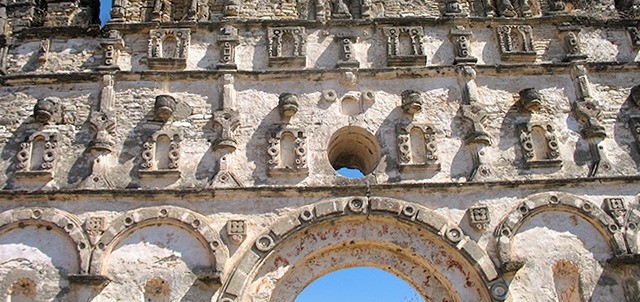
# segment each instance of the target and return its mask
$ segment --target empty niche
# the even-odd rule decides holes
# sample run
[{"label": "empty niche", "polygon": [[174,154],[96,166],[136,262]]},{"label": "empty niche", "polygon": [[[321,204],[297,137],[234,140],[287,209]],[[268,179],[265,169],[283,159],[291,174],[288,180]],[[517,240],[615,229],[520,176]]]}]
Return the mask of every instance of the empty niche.
[{"label": "empty niche", "polygon": [[579,280],[580,276],[578,268],[570,261],[564,260],[556,263],[553,269],[553,277],[557,298],[559,302],[577,302],[581,301],[580,294],[580,284]]},{"label": "empty niche", "polygon": [[190,43],[190,29],[155,29],[150,31],[150,35],[148,49],[147,63],[150,69],[168,70],[181,69],[186,68],[187,55]]},{"label": "empty niche", "polygon": [[171,301],[170,299],[171,289],[167,281],[161,278],[156,277],[149,279],[146,283],[144,287],[144,302],[167,302]]},{"label": "empty niche", "polygon": [[397,142],[399,157],[399,165],[401,170],[423,169],[430,170],[440,170],[440,165],[436,154],[437,148],[435,142],[435,130],[429,125],[412,123],[408,125],[399,125],[397,128]]},{"label": "empty niche", "polygon": [[336,171],[343,168],[357,169],[366,175],[372,173],[378,165],[381,159],[381,150],[378,141],[371,133],[364,129],[356,126],[347,126],[336,131],[332,136],[329,145],[327,149],[329,162]]},{"label": "empty niche", "polygon": [[532,37],[532,27],[528,25],[504,25],[497,28],[498,40],[500,47],[501,59],[505,61],[526,62],[535,61],[537,55],[533,48]]},{"label": "empty niche", "polygon": [[58,137],[57,131],[38,131],[29,136],[25,140],[20,146],[20,150],[17,154],[17,165],[16,178],[19,180],[41,180],[48,181],[54,178],[54,174],[53,169],[57,154],[56,150]]},{"label": "empty niche", "polygon": [[181,137],[178,133],[159,131],[152,135],[148,141],[143,144],[142,161],[139,172],[141,179],[166,177],[171,178],[176,178],[180,176],[179,166]]},{"label": "empty niche", "polygon": [[521,125],[520,141],[522,148],[525,168],[548,167],[558,167],[562,165],[559,152],[559,146],[555,135],[553,126],[549,125],[531,124],[527,124]]},{"label": "empty niche", "polygon": [[34,301],[35,297],[36,297],[37,291],[35,283],[31,280],[26,278],[22,278],[15,281],[11,286],[8,293],[9,299],[6,301],[13,302],[29,302]]},{"label": "empty niche", "polygon": [[280,27],[278,28],[269,28],[268,33],[268,42],[269,66],[286,67],[284,66],[304,67],[306,64],[306,39],[304,27]]},{"label": "empty niche", "polygon": [[277,175],[300,174],[308,174],[307,161],[307,156],[306,137],[303,130],[297,129],[285,129],[273,134],[269,141],[268,155],[270,157],[268,161],[269,167],[268,173],[273,176]]},{"label": "empty niche", "polygon": [[407,66],[426,65],[426,57],[422,43],[424,32],[422,27],[384,27],[383,32],[387,39],[387,66]]}]

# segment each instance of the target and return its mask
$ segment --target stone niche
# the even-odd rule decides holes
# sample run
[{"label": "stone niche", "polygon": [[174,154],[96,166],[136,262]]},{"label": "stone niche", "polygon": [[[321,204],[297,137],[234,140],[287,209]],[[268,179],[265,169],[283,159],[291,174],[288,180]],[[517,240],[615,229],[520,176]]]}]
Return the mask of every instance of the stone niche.
[{"label": "stone niche", "polygon": [[423,28],[418,26],[419,27],[384,27],[383,32],[387,40],[387,66],[425,66],[427,59],[422,42],[424,34]]},{"label": "stone niche", "polygon": [[529,123],[520,125],[520,142],[522,149],[524,164],[525,168],[552,167],[558,167],[562,166],[562,161],[560,158],[559,147],[557,139],[552,125],[548,124]]},{"label": "stone niche", "polygon": [[180,177],[179,165],[181,136],[177,133],[168,131],[157,131],[151,136],[149,140],[143,144],[142,159],[139,172],[140,178],[143,181],[152,179],[163,178],[169,178],[176,179]]},{"label": "stone niche", "polygon": [[437,147],[435,142],[436,138],[436,134],[433,127],[430,125],[418,123],[411,123],[397,126],[397,136],[398,162],[400,170],[404,172],[427,170],[432,171],[440,171],[440,164],[436,155]]},{"label": "stone niche", "polygon": [[279,27],[275,28],[269,28],[267,33],[268,45],[269,67],[305,67],[306,63],[306,36],[304,27]]},{"label": "stone niche", "polygon": [[15,177],[18,182],[32,181],[39,182],[47,182],[53,179],[54,175],[54,166],[57,156],[57,148],[59,133],[55,130],[38,131],[28,136],[23,143],[20,144],[20,149],[16,156],[17,162]]},{"label": "stone niche", "polygon": [[190,29],[155,29],[150,31],[148,50],[147,64],[150,69],[159,70],[177,70],[186,68],[187,59],[190,42]]},{"label": "stone niche", "polygon": [[308,174],[307,159],[306,136],[303,130],[290,128],[281,130],[273,134],[269,141],[269,146],[267,152],[269,156],[268,165],[268,174],[271,176],[304,175]]},{"label": "stone niche", "polygon": [[497,28],[497,33],[501,56],[501,59],[505,61],[518,62],[531,62],[535,61],[537,55],[533,47],[532,38],[532,27],[528,25],[502,25]]}]

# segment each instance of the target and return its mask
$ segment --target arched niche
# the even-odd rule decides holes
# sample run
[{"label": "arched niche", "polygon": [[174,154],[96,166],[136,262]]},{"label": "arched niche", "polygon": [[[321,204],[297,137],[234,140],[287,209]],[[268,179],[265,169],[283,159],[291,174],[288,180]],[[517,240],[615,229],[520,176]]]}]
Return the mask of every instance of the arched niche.
[{"label": "arched niche", "polygon": [[[541,193],[529,197],[510,212],[505,217],[495,230],[494,234],[498,239],[498,254],[501,264],[502,270],[507,271],[515,271],[522,265],[512,259],[512,249],[513,237],[519,232],[521,227],[529,220],[542,213],[549,212],[560,212],[574,214],[576,218],[586,221],[596,232],[600,234],[605,242],[610,248],[611,256],[625,254],[627,250],[622,229],[617,225],[615,220],[609,216],[595,204],[590,201],[570,194],[562,193]],[[555,221],[561,223],[562,219]]]},{"label": "arched niche", "polygon": [[[166,236],[180,235],[179,240],[185,240],[184,244],[195,247],[199,247],[200,254],[196,257],[201,260],[186,261],[181,259],[196,277],[203,280],[219,279],[225,263],[228,257],[228,250],[219,237],[218,232],[211,228],[209,218],[187,209],[171,206],[160,206],[149,208],[143,208],[130,211],[115,219],[97,242],[91,261],[91,270],[93,274],[102,275],[107,274],[111,263],[110,259],[115,251],[129,245],[135,245],[149,238],[143,235],[162,234]],[[154,246],[165,245],[160,237]],[[184,249],[173,242],[174,249]]]},{"label": "arched niche", "polygon": [[69,286],[68,276],[86,272],[87,262],[89,255],[89,243],[80,226],[79,222],[75,216],[60,210],[48,208],[20,208],[4,212],[0,216],[0,277],[0,300],[7,301],[31,301],[37,296],[38,300],[51,300],[65,296],[63,289]]},{"label": "arched niche", "polygon": [[506,295],[506,286],[498,277],[496,269],[486,253],[459,228],[442,216],[422,206],[385,198],[352,197],[329,200],[299,209],[273,223],[270,230],[257,238],[253,246],[238,262],[223,287],[218,301],[292,301],[309,284],[318,277],[338,269],[363,265],[381,268],[398,276],[416,287],[428,299],[440,297],[453,301],[491,301],[492,297],[503,300]]}]

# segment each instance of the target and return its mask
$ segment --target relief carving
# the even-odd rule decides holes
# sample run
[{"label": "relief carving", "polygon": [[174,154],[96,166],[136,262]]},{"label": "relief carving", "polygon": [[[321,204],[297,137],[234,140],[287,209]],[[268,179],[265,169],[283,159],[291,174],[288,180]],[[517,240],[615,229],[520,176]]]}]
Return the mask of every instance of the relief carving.
[{"label": "relief carving", "polygon": [[26,181],[49,181],[53,179],[54,175],[54,166],[57,158],[58,132],[54,130],[44,130],[35,132],[26,138],[24,142],[20,144],[20,149],[16,156],[17,162],[17,170],[15,176],[17,181],[21,182]]},{"label": "relief carving", "polygon": [[304,27],[280,27],[276,28],[269,28],[267,37],[268,39],[269,66],[272,67],[304,67],[306,64],[306,36]]},{"label": "relief carving", "polygon": [[213,145],[213,149],[215,150],[223,148],[228,148],[234,151],[237,147],[237,141],[235,137],[235,131],[240,124],[239,114],[236,110],[230,109],[223,109],[214,112],[213,121],[217,128],[219,128],[219,134],[218,138],[214,141]]},{"label": "relief carving", "polygon": [[462,8],[462,4],[457,0],[447,2],[444,6],[444,10],[442,14],[445,17],[465,17],[468,15]]},{"label": "relief carving", "polygon": [[169,70],[184,69],[186,66],[187,58],[190,42],[190,29],[152,29],[150,33],[148,48],[147,64],[150,69],[161,70]]},{"label": "relief carving", "polygon": [[221,28],[219,33],[217,42],[221,50],[220,62],[218,63],[217,68],[220,70],[236,70],[237,68],[235,57],[235,49],[239,42],[238,31],[235,27],[228,25]]},{"label": "relief carving", "polygon": [[454,60],[454,64],[474,64],[477,62],[477,58],[473,57],[471,54],[470,40],[472,36],[471,30],[466,29],[462,26],[457,26],[450,30],[450,37],[454,46],[455,55]]},{"label": "relief carving", "polygon": [[546,2],[548,6],[544,10],[545,15],[555,16],[558,15],[563,15],[567,14],[566,10],[564,9],[566,8],[565,4],[563,0],[549,0]]},{"label": "relief carving", "polygon": [[469,208],[468,211],[469,222],[471,226],[478,230],[486,230],[490,223],[490,215],[489,208],[485,205],[477,205]]},{"label": "relief carving", "polygon": [[605,198],[604,201],[605,212],[614,219],[620,228],[624,227],[627,210],[624,200],[621,198]]},{"label": "relief carving", "polygon": [[100,42],[101,46],[103,50],[103,60],[102,64],[97,69],[109,69],[120,70],[119,61],[120,53],[124,48],[124,42],[120,32],[116,30],[109,30],[105,35],[105,36]]},{"label": "relief carving", "polygon": [[559,145],[552,125],[546,124],[529,123],[520,125],[520,144],[521,144],[525,168],[531,168],[555,166],[562,166],[562,161],[559,157]]},{"label": "relief carving", "polygon": [[227,236],[233,243],[238,244],[242,243],[246,237],[247,233],[246,230],[247,224],[246,226],[246,221],[242,220],[229,220],[226,225]]},{"label": "relief carving", "polygon": [[279,97],[279,101],[278,106],[282,119],[289,120],[294,114],[298,112],[298,106],[299,108],[298,100],[298,96],[294,94],[290,93],[282,93]]},{"label": "relief carving", "polygon": [[267,152],[269,156],[268,165],[269,166],[268,173],[271,176],[294,174],[308,174],[307,161],[307,156],[306,137],[304,131],[300,129],[284,129],[273,134],[269,141],[269,146]]},{"label": "relief carving", "polygon": [[628,31],[631,42],[632,47],[635,49],[636,49],[640,48],[640,32],[638,28],[639,27],[628,27],[627,31]]},{"label": "relief carving", "polygon": [[424,52],[422,41],[424,35],[424,31],[422,27],[384,27],[383,32],[387,39],[387,66],[425,66],[427,58]]},{"label": "relief carving", "polygon": [[192,22],[197,21],[197,0],[181,0],[170,2],[162,0],[155,0],[153,6],[153,10],[151,14],[151,21],[168,22]]},{"label": "relief carving", "polygon": [[436,135],[432,126],[426,124],[410,123],[409,125],[397,125],[397,143],[399,158],[399,166],[401,171],[418,170],[423,170],[440,171],[440,164],[438,160],[436,141]]},{"label": "relief carving", "polygon": [[141,179],[156,178],[162,177],[177,178],[181,175],[178,169],[180,156],[180,147],[181,137],[177,132],[157,131],[143,144],[143,150],[141,155],[142,161],[140,167],[139,174]]},{"label": "relief carving", "polygon": [[[531,7],[528,0],[496,0],[496,4],[499,16],[507,18],[522,17],[527,18],[532,17]],[[493,11],[487,13],[487,17],[493,17]]]},{"label": "relief carving", "polygon": [[357,40],[357,36],[353,36],[341,35],[340,34],[335,37],[336,41],[340,44],[341,48],[340,58],[337,64],[337,68],[358,68],[360,65],[359,61],[356,59],[354,46]]},{"label": "relief carving", "polygon": [[536,53],[533,47],[532,38],[532,27],[528,25],[502,25],[497,28],[498,41],[500,46],[501,57],[503,61],[524,62],[528,62],[535,61],[536,57]]},{"label": "relief carving", "polygon": [[572,26],[569,24],[564,24],[558,27],[561,39],[563,43],[566,54],[564,60],[564,61],[569,62],[583,60],[587,59],[587,55],[582,53],[578,36],[578,34],[580,31],[580,27],[576,26]]}]

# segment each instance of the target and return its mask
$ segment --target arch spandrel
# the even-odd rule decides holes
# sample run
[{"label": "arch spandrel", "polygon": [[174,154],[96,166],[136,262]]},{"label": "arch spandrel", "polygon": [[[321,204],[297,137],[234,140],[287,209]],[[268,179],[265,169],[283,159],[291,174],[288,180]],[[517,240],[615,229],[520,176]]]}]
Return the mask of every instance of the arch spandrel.
[{"label": "arch spandrel", "polygon": [[77,255],[79,271],[70,273],[79,274],[86,274],[88,271],[91,252],[91,246],[88,238],[82,228],[82,224],[76,216],[61,210],[53,208],[27,207],[23,207],[6,211],[0,214],[0,236],[16,228],[28,225],[44,225],[53,228],[64,235],[74,243]]},{"label": "arch spandrel", "polygon": [[613,256],[627,253],[627,248],[625,243],[624,232],[617,224],[615,220],[609,216],[599,207],[591,201],[570,194],[562,193],[541,193],[529,197],[507,214],[495,229],[494,234],[498,239],[498,254],[502,271],[513,271],[518,269],[522,264],[513,262],[511,249],[513,238],[518,232],[520,228],[526,221],[539,214],[548,211],[557,211],[575,214],[585,220],[590,224],[607,240]]},{"label": "arch spandrel", "polygon": [[[279,255],[289,249],[287,256],[297,254],[291,259],[297,259],[286,264],[294,268],[323,250],[328,252],[348,250],[348,246],[361,244],[376,247],[383,252],[387,247],[394,251],[410,251],[409,258],[425,270],[438,275],[438,280],[451,288],[455,288],[454,284],[474,284],[475,296],[481,296],[483,301],[502,300],[506,294],[506,287],[498,277],[497,270],[487,254],[458,227],[440,214],[421,206],[387,198],[348,197],[323,201],[311,206],[306,206],[274,222],[270,230],[257,238],[251,250],[247,251],[232,270],[220,296],[218,301],[240,301],[251,300],[248,296],[248,292],[256,292],[251,286],[263,275],[280,271],[275,263],[282,260]],[[310,245],[314,238],[301,239],[305,236],[330,237],[325,246],[316,246],[312,249],[305,251],[305,245]],[[353,223],[363,224],[378,230],[369,232],[366,236],[347,226]],[[341,264],[345,267],[353,266],[359,263],[375,266],[381,266],[380,262],[365,260]],[[405,236],[392,236],[381,231],[390,227],[406,232]],[[425,244],[407,247],[407,243],[418,236],[421,241]],[[325,271],[306,279],[309,282],[318,277],[331,271],[331,266]],[[420,279],[397,272],[393,272],[407,280]],[[432,260],[439,254],[446,255],[452,259]],[[460,278],[473,281],[469,283],[465,281],[455,282],[447,278]],[[433,251],[421,250],[426,245],[433,246]],[[307,284],[299,283],[296,290],[302,290]],[[288,278],[285,272],[275,279]],[[343,228],[336,234],[332,228]],[[269,291],[270,301],[275,301]],[[320,233],[313,235],[318,229]],[[276,290],[275,294],[282,293]]]},{"label": "arch spandrel", "polygon": [[180,228],[192,234],[201,243],[202,247],[206,250],[211,261],[210,271],[201,273],[209,275],[200,277],[208,279],[213,278],[215,279],[220,278],[226,261],[228,257],[228,251],[216,231],[212,228],[209,219],[205,216],[187,209],[171,206],[159,206],[161,207],[144,208],[133,210],[125,213],[111,222],[109,227],[95,244],[95,248],[91,262],[91,273],[103,276],[106,272],[106,264],[111,253],[118,244],[134,232],[145,227],[157,224]]}]

